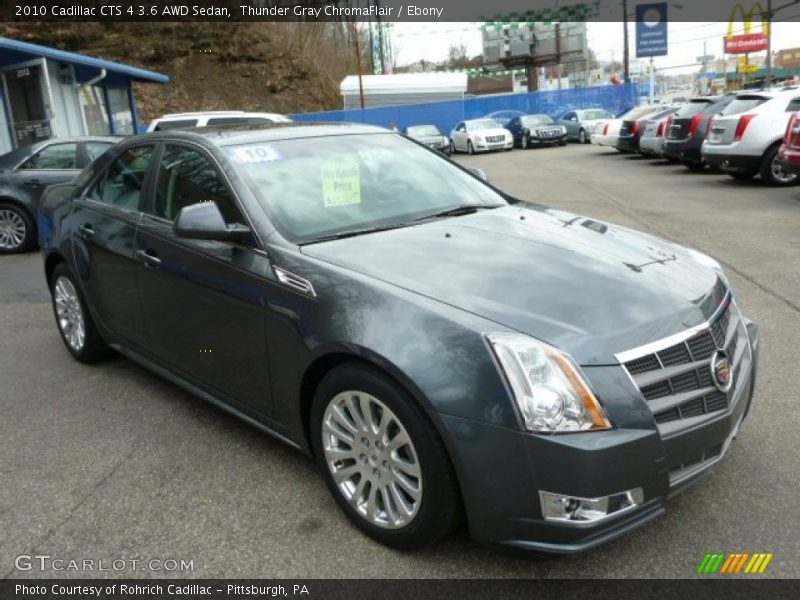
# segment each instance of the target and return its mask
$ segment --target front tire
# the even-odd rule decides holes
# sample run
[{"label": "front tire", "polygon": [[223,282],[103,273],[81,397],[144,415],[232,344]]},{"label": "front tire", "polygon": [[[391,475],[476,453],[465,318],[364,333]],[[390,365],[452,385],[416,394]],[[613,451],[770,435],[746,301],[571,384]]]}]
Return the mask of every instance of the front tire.
[{"label": "front tire", "polygon": [[585,130],[584,129],[580,129],[578,136],[578,140],[580,144],[584,144],[587,143],[587,135]]},{"label": "front tire", "polygon": [[63,341],[71,355],[78,361],[84,363],[94,363],[106,357],[110,352],[109,348],[103,341],[98,332],[76,280],[65,263],[60,263],[54,270],[50,279],[50,287],[52,303],[57,325]]},{"label": "front tire", "polygon": [[450,155],[454,155],[456,152],[456,148],[453,140],[451,140],[450,143]]},{"label": "front tire", "polygon": [[5,202],[0,202],[0,254],[12,254],[28,252],[36,246],[37,234],[33,220],[26,210],[13,203]]},{"label": "front tire", "polygon": [[418,549],[442,539],[455,528],[460,514],[460,502],[456,478],[443,445],[433,425],[420,407],[398,384],[375,369],[358,363],[347,363],[336,368],[323,378],[316,390],[311,411],[311,433],[313,450],[326,482],[337,503],[354,524],[367,535],[390,547],[407,550]]},{"label": "front tire", "polygon": [[528,136],[524,135],[523,135],[521,139],[521,148],[524,149],[528,149],[530,144],[529,145],[529,141]]},{"label": "front tire", "polygon": [[800,180],[796,174],[785,171],[778,162],[779,145],[776,145],[767,151],[763,158],[759,169],[762,180],[768,185],[774,187],[786,187],[796,185]]},{"label": "front tire", "polygon": [[467,147],[467,152],[469,155],[473,155],[475,152],[471,140],[468,140]]}]

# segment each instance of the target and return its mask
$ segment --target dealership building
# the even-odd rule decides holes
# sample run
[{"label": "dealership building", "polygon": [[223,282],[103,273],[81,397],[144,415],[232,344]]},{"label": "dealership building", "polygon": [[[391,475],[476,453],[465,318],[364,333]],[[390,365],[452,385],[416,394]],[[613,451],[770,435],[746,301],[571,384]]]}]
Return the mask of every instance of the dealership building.
[{"label": "dealership building", "polygon": [[85,135],[130,134],[137,132],[139,122],[132,82],[143,82],[162,84],[169,82],[168,76],[122,64],[48,47],[0,37],[0,155],[15,148],[48,138]]}]

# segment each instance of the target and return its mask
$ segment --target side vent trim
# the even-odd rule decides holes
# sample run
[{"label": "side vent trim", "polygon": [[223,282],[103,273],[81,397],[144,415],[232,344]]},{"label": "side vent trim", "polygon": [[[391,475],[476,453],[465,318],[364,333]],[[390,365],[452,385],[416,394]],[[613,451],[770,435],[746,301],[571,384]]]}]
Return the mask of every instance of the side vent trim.
[{"label": "side vent trim", "polygon": [[312,298],[317,298],[316,293],[311,282],[282,268],[273,265],[273,270],[279,282],[285,287],[290,289],[295,292],[299,293]]}]

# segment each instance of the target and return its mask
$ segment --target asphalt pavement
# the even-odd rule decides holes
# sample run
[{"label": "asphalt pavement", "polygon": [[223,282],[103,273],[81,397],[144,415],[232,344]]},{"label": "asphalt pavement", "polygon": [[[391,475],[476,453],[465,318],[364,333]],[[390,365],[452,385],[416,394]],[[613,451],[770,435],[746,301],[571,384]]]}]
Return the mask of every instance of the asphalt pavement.
[{"label": "asphalt pavement", "polygon": [[[800,468],[797,370],[800,340],[800,187],[777,190],[715,174],[697,174],[666,162],[628,156],[593,146],[570,146],[457,158],[485,170],[491,182],[521,198],[649,232],[711,254],[724,264],[743,312],[759,324],[762,344],[759,380],[752,411],[726,457],[702,482],[668,503],[667,514],[629,535],[583,555],[554,558],[512,553],[473,543],[463,530],[441,544],[419,553],[402,553],[385,548],[360,534],[337,508],[311,460],[121,357],[88,367],[73,361],[58,338],[38,253],[0,258],[0,578],[57,576],[216,577],[404,577],[565,577],[691,577],[706,552],[774,552],[764,577],[800,577]],[[18,569],[32,555],[64,560],[93,560],[93,571]],[[173,571],[170,559],[192,564],[184,570]]]}]

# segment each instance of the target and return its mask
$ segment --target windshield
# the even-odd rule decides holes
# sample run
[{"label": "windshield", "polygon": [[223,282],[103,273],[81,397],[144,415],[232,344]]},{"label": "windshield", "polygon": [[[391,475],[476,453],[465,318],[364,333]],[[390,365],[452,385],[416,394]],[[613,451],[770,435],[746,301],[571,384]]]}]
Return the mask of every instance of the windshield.
[{"label": "windshield", "polygon": [[472,121],[467,122],[467,129],[471,131],[500,128],[501,126],[495,120],[491,119],[485,119]]},{"label": "windshield", "polygon": [[287,239],[298,244],[310,242],[317,238],[377,227],[404,225],[415,219],[460,206],[497,206],[507,204],[501,195],[445,158],[439,158],[402,136],[388,134],[345,135],[315,138],[311,144],[307,139],[272,141],[225,147],[225,152],[243,175],[258,200]]},{"label": "windshield", "polygon": [[546,125],[550,125],[554,123],[554,122],[549,116],[545,115],[530,115],[521,117],[521,121],[522,125],[526,127],[530,127]]},{"label": "windshield", "polygon": [[604,110],[586,110],[581,112],[582,120],[589,120],[612,119],[613,115]]},{"label": "windshield", "polygon": [[417,136],[442,136],[441,132],[440,132],[436,126],[432,125],[420,125],[418,126],[411,126],[407,128],[407,135],[412,137]]}]

